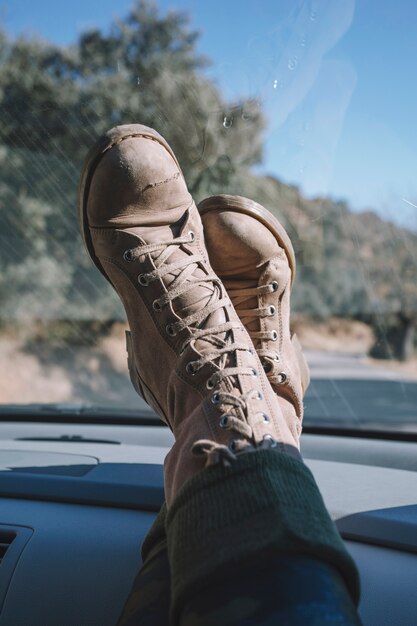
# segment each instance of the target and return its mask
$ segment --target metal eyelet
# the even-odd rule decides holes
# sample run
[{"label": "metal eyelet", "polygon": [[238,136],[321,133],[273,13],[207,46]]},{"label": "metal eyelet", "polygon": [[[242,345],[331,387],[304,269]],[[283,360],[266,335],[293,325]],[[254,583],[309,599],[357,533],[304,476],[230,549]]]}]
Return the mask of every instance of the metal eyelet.
[{"label": "metal eyelet", "polygon": [[188,362],[186,366],[186,372],[191,375],[193,376],[195,375],[197,370],[195,369],[194,362]]},{"label": "metal eyelet", "polygon": [[237,445],[237,441],[235,439],[231,439],[228,445],[228,446],[231,451],[236,451]]},{"label": "metal eyelet", "polygon": [[229,424],[229,419],[228,415],[224,415],[220,418],[219,422],[219,426],[223,429],[227,429]]},{"label": "metal eyelet", "polygon": [[166,331],[169,335],[173,337],[176,336],[177,333],[176,332],[173,325],[172,324],[168,324],[166,327]]},{"label": "metal eyelet", "polygon": [[253,367],[252,369],[252,376],[254,377],[258,377],[258,373]]},{"label": "metal eyelet", "polygon": [[285,372],[280,372],[278,375],[278,383],[282,384],[286,382],[287,380],[287,376]]},{"label": "metal eyelet", "polygon": [[270,305],[269,308],[269,316],[274,316],[276,311],[276,307],[274,305]]},{"label": "metal eyelet", "polygon": [[279,362],[280,360],[280,356],[277,354],[275,354],[274,359],[274,361]]},{"label": "metal eyelet", "polygon": [[139,284],[145,287],[148,286],[149,282],[147,277],[145,274],[141,274],[138,276],[138,280]]},{"label": "metal eyelet", "polygon": [[220,403],[220,398],[218,393],[214,393],[211,397],[211,402],[216,405]]},{"label": "metal eyelet", "polygon": [[206,388],[210,390],[214,388],[214,384],[212,380],[210,379],[208,379],[206,383]]},{"label": "metal eyelet", "polygon": [[158,300],[154,300],[152,305],[154,310],[160,312],[162,308],[160,302]]},{"label": "metal eyelet", "polygon": [[272,363],[270,361],[264,360],[262,362],[262,366],[265,372],[265,373],[269,373],[272,371],[273,367]]},{"label": "metal eyelet", "polygon": [[271,448],[275,448],[277,446],[277,442],[270,434],[266,434],[263,438],[264,441],[268,441],[270,442],[270,446]]},{"label": "metal eyelet", "polygon": [[190,243],[194,242],[195,240],[195,234],[194,232],[190,230],[188,233],[188,235],[190,238]]},{"label": "metal eyelet", "polygon": [[278,333],[275,329],[274,331],[273,329],[271,339],[273,341],[277,341],[278,337]]},{"label": "metal eyelet", "polygon": [[277,281],[275,280],[273,280],[270,284],[274,292],[278,290],[279,285]]},{"label": "metal eyelet", "polygon": [[128,262],[134,261],[133,260],[133,254],[131,249],[128,249],[124,251],[123,255],[123,259]]}]

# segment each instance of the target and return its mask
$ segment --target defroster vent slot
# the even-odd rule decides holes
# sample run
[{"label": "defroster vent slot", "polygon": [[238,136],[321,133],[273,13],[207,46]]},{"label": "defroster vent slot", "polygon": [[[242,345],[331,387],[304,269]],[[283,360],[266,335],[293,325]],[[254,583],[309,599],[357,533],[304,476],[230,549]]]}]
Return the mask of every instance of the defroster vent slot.
[{"label": "defroster vent slot", "polygon": [[16,533],[5,533],[1,531],[0,532],[0,566],[5,556],[7,551],[12,543],[16,537]]}]

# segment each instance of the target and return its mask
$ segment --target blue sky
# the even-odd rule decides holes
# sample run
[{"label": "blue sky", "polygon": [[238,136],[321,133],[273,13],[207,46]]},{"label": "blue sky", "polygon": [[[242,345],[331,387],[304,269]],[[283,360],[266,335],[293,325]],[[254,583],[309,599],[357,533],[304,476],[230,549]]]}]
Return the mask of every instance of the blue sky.
[{"label": "blue sky", "polygon": [[[189,12],[192,26],[201,32],[199,49],[214,62],[207,72],[231,101],[243,95],[258,98],[266,111],[268,122],[264,163],[260,169],[300,186],[307,195],[323,194],[348,200],[354,209],[372,207],[388,218],[417,228],[417,150],[417,38],[414,33],[417,20],[417,3],[408,0],[386,3],[380,0],[210,0],[159,0],[161,10],[178,9]],[[80,32],[94,25],[106,27],[112,18],[126,14],[132,2],[124,0],[73,0],[69,2],[45,0],[0,0],[0,19],[11,34],[37,34],[61,44],[73,42]]]}]

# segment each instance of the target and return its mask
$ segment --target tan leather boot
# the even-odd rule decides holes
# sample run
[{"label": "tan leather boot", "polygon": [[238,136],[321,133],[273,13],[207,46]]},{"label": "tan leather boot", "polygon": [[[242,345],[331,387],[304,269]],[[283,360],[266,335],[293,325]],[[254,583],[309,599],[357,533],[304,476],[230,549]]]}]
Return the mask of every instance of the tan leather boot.
[{"label": "tan leather boot", "polygon": [[267,376],[279,399],[280,405],[286,420],[295,437],[300,435],[303,416],[303,397],[309,383],[309,369],[296,336],[290,334],[290,294],[296,267],[294,250],[285,229],[271,213],[255,202],[239,196],[217,195],[206,199],[199,204],[205,235],[206,245],[212,267],[222,280],[240,318],[250,335]]},{"label": "tan leather boot", "polygon": [[81,231],[88,251],[95,264],[116,290],[125,308],[130,329],[127,337],[130,375],[136,389],[172,429],[176,441],[165,462],[165,486],[168,506],[180,486],[196,472],[212,462],[231,463],[242,450],[248,451],[261,446],[283,448],[287,445],[298,447],[298,438],[285,422],[275,395],[272,391],[249,336],[241,323],[219,278],[214,273],[209,263],[200,216],[188,191],[178,163],[169,145],[155,130],[139,125],[115,127],[98,141],[88,154],[80,181],[79,202]]}]

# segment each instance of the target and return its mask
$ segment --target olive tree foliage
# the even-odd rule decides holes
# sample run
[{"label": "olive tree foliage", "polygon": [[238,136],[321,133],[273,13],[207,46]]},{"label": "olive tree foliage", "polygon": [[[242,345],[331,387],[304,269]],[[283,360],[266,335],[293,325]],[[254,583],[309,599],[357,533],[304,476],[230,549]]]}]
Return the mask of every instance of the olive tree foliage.
[{"label": "olive tree foliage", "polygon": [[231,193],[249,196],[270,209],[287,228],[296,250],[298,269],[292,298],[294,312],[323,317],[334,315],[360,317],[373,324],[385,347],[391,326],[400,330],[392,354],[409,354],[417,317],[417,235],[388,223],[372,213],[353,214],[345,203],[325,198],[305,199],[298,189],[269,176],[255,176],[250,167],[261,160],[264,121],[260,102],[254,99],[229,104],[206,74],[207,60],[197,52],[198,34],[191,29],[186,16],[175,11],[162,15],[150,1],[137,1],[127,16],[110,24],[108,29],[87,31],[70,47],[61,47],[39,40],[23,38],[11,39],[0,30],[0,320],[73,320],[76,336],[82,321],[123,319],[124,315],[117,297],[82,249],[76,216],[76,193],[82,161],[93,142],[108,129],[116,124],[139,123],[156,128],[170,142],[181,164],[190,189],[196,200],[213,193]]},{"label": "olive tree foliage", "polygon": [[332,200],[328,198],[305,199],[296,186],[286,185],[275,178],[249,175],[240,184],[240,192],[253,198],[271,210],[285,226],[292,240],[297,258],[297,273],[292,295],[292,312],[322,318],[333,316],[348,317],[363,320],[375,329],[376,343],[373,353],[377,357],[406,359],[412,356],[416,342],[417,312],[417,233],[397,226],[384,220],[372,211],[358,213],[352,212],[345,202]]},{"label": "olive tree foliage", "polygon": [[76,218],[76,193],[81,166],[88,149],[100,134],[116,124],[138,123],[154,127],[170,142],[180,161],[190,189],[197,198],[224,189],[261,158],[263,118],[257,102],[227,103],[204,72],[207,62],[195,49],[199,34],[190,30],[186,15],[174,12],[162,16],[151,2],[138,1],[124,19],[113,22],[106,31],[96,29],[85,33],[71,47],[61,47],[42,41],[24,38],[9,39],[4,31],[0,36],[0,319],[116,319],[123,316],[118,300],[83,251]]}]

